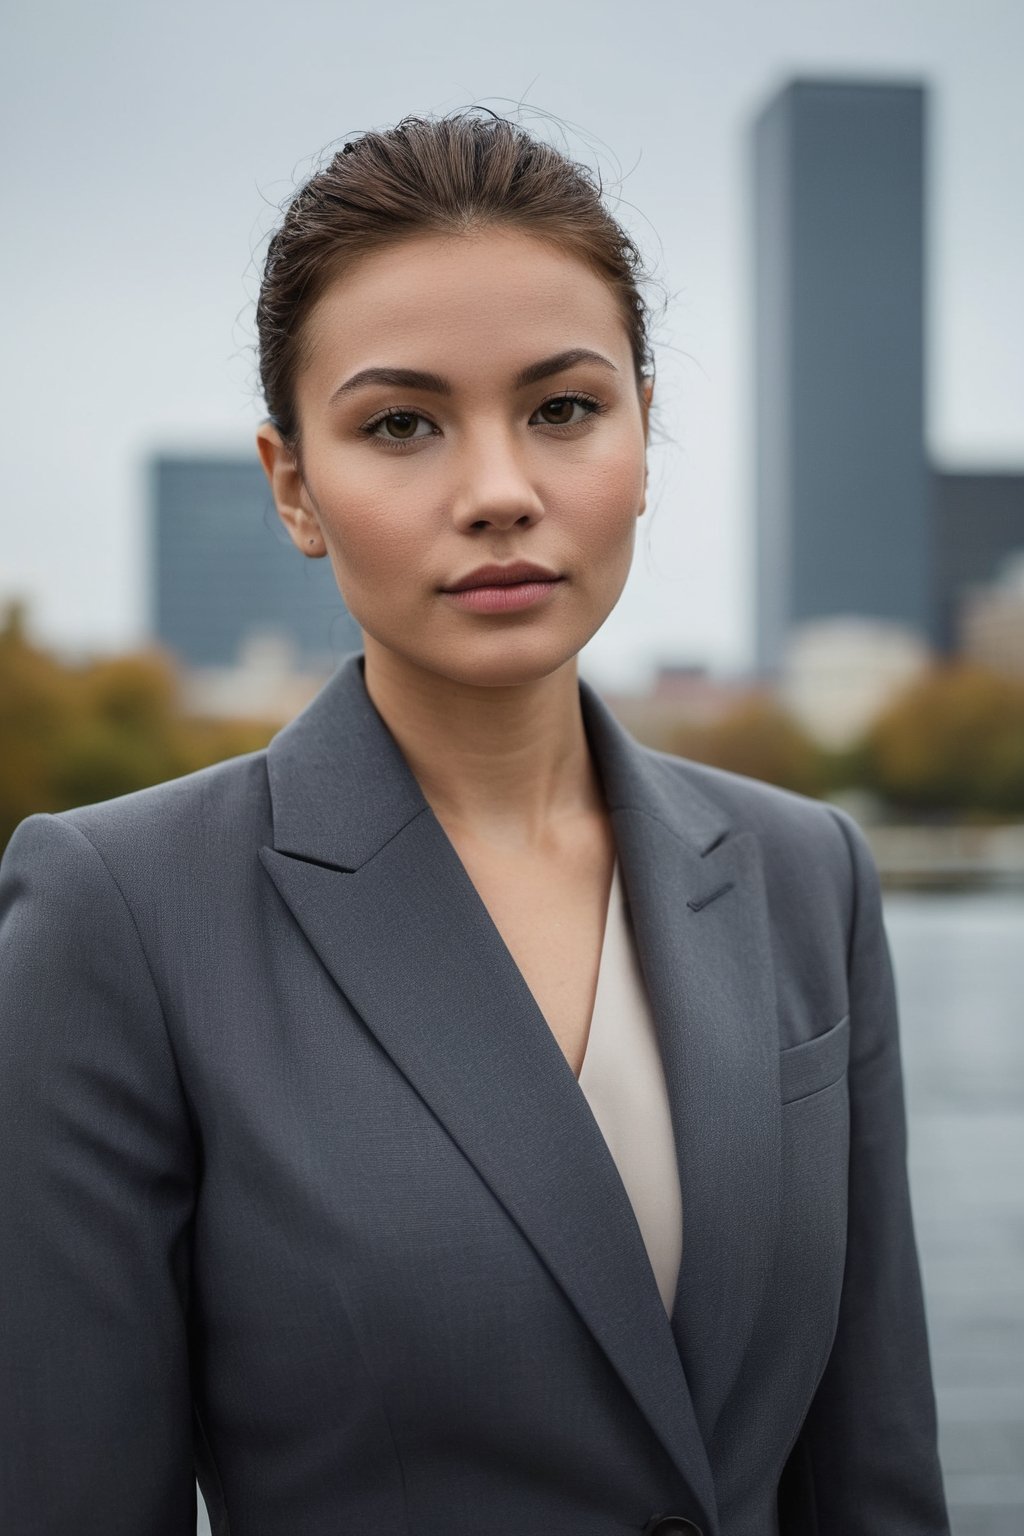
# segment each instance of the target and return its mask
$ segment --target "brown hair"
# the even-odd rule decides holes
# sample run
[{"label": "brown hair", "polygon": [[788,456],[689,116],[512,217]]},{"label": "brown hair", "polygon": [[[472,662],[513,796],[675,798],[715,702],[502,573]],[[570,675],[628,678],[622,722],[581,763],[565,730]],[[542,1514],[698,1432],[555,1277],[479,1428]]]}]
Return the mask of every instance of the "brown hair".
[{"label": "brown hair", "polygon": [[609,284],[620,304],[630,340],[638,382],[653,372],[649,335],[649,310],[640,290],[646,276],[638,247],[603,204],[601,188],[590,171],[517,125],[485,109],[474,108],[435,119],[408,117],[391,129],[368,132],[348,144],[302,186],[287,205],[281,224],[269,243],[257,307],[260,380],[270,419],[287,443],[298,443],[294,384],[303,360],[303,323],[328,284],[353,260],[409,237],[427,233],[456,233],[497,225],[527,232],[579,257]]}]

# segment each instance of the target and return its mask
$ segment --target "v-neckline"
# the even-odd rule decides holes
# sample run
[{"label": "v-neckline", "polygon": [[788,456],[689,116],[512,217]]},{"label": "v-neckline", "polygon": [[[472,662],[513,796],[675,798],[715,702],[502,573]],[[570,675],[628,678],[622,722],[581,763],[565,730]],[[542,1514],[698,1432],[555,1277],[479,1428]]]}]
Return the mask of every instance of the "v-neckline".
[{"label": "v-neckline", "polygon": [[583,1056],[578,1073],[574,1074],[577,1082],[581,1083],[590,1051],[595,1024],[599,1016],[599,1005],[607,980],[606,974],[609,957],[610,940],[613,934],[613,924],[618,921],[620,894],[619,861],[617,854],[614,859],[605,917],[597,974],[590,1016],[588,1024]]}]

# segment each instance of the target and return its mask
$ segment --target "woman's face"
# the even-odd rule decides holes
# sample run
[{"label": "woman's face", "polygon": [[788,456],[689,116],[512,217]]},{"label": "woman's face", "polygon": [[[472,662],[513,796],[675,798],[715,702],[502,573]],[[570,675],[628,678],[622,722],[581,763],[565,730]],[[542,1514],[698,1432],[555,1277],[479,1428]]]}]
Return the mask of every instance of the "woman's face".
[{"label": "woman's face", "polygon": [[639,395],[626,326],[609,286],[576,258],[519,232],[487,231],[468,235],[422,236],[365,257],[327,289],[308,318],[305,364],[296,382],[301,469],[269,425],[260,429],[260,448],[281,516],[300,551],[329,555],[344,602],[371,643],[408,664],[465,684],[508,685],[545,677],[574,657],[610,613],[625,583],[644,501],[647,400]]}]

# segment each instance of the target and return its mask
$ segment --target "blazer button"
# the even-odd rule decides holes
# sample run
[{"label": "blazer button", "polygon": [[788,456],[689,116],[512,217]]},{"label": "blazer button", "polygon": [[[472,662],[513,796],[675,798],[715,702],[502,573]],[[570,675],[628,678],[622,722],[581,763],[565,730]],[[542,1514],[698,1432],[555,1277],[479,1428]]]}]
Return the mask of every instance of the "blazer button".
[{"label": "blazer button", "polygon": [[682,1517],[670,1514],[652,1516],[645,1528],[641,1536],[703,1536],[700,1528],[692,1522]]}]

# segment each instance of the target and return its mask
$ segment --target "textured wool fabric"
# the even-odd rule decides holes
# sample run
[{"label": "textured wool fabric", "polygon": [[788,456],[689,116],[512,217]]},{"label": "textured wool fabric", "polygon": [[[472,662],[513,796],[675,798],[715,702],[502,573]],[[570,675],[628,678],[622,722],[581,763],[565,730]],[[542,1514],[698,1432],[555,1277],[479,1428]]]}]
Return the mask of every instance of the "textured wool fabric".
[{"label": "textured wool fabric", "polygon": [[22,1536],[192,1536],[195,1468],[219,1536],[639,1536],[655,1515],[676,1515],[707,1536],[942,1536],[946,1531],[926,1333],[908,1194],[898,1029],[876,874],[855,824],[828,806],[641,748],[583,686],[584,722],[605,793],[643,981],[660,1047],[686,1231],[674,1298],[667,1312],[622,1178],[583,1092],[462,865],[367,694],[358,656],[266,750],[116,801],[23,822],[0,865],[0,1529]]}]

